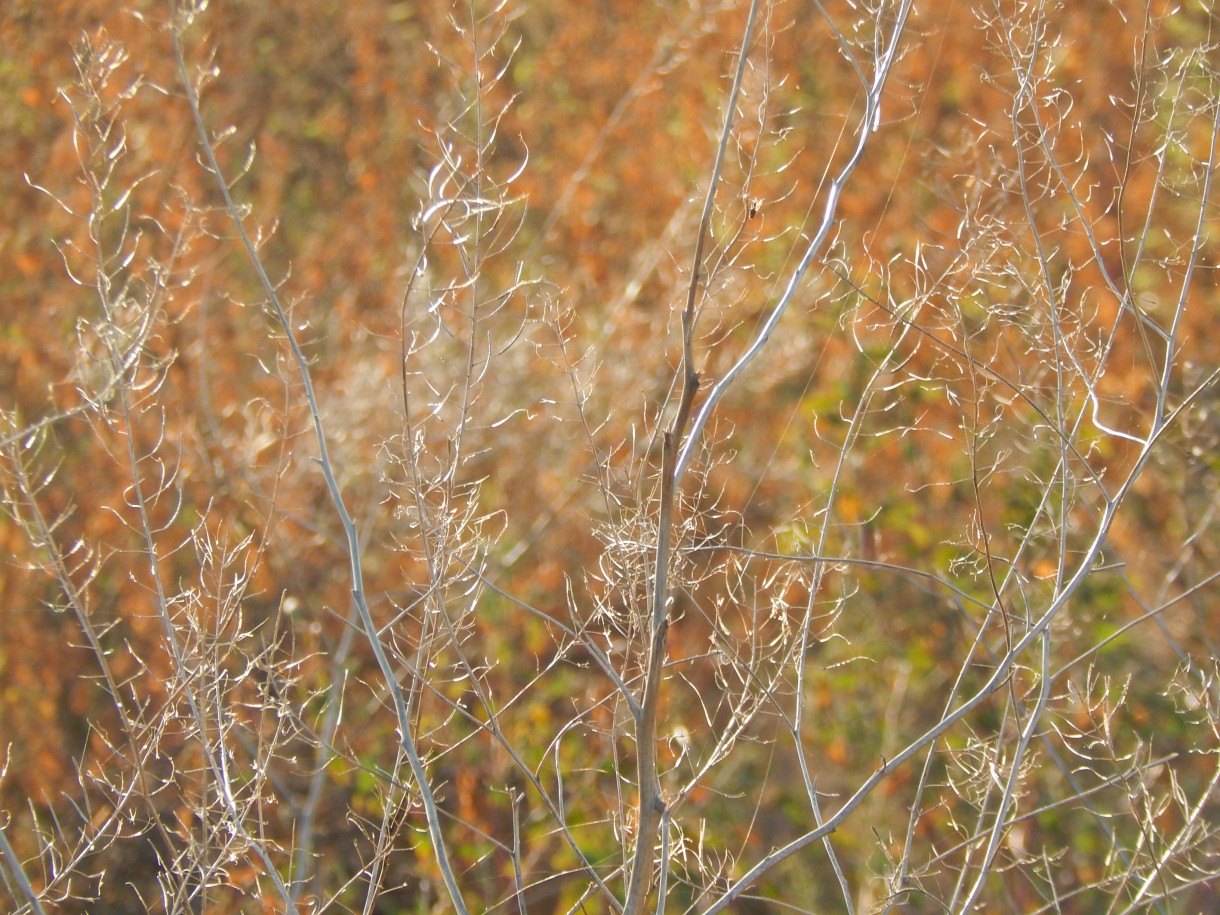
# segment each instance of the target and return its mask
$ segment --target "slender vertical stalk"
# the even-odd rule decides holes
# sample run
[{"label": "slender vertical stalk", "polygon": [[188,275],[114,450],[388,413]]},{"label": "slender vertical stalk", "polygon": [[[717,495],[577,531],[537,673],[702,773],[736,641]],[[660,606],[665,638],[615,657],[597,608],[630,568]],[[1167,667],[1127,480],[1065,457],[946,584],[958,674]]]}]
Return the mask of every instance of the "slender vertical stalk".
[{"label": "slender vertical stalk", "polygon": [[638,791],[636,845],[629,869],[624,913],[635,915],[645,909],[653,877],[655,845],[665,806],[660,784],[656,754],[658,722],[669,622],[670,599],[669,572],[674,533],[674,512],[681,485],[681,471],[677,464],[678,450],[688,427],[700,381],[694,366],[693,340],[706,240],[729,141],[760,2],[753,0],[750,7],[731,88],[726,100],[724,121],[699,226],[686,304],[682,313],[682,387],[677,411],[663,439],[660,500],[657,530],[657,550],[649,618],[650,638],[642,699],[636,721],[636,739]]},{"label": "slender vertical stalk", "polygon": [[213,145],[199,106],[199,100],[189,73],[181,43],[181,32],[184,26],[179,19],[176,0],[171,0],[170,5],[174,22],[170,30],[178,69],[205,159],[224,201],[225,209],[232,221],[289,345],[302,382],[319,452],[319,462],[332,503],[344,531],[349,559],[351,593],[364,632],[393,701],[397,717],[400,745],[408,760],[424,808],[429,836],[438,867],[455,911],[466,915],[467,909],[449,858],[447,846],[440,824],[440,815],[425,766],[413,737],[407,700],[381,641],[367,601],[363,577],[362,551],[357,529],[346,506],[335,475],[308,361],[296,337],[291,321],[245,227],[225,177],[215,156]]}]

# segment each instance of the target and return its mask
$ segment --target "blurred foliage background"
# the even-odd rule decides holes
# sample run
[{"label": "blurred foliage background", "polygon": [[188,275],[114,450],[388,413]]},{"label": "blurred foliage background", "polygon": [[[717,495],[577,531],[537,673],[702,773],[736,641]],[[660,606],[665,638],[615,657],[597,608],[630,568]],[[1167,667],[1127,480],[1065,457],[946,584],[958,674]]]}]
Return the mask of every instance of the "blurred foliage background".
[{"label": "blurred foliage background", "polygon": [[[184,35],[192,72],[212,69],[201,99],[221,159],[311,364],[343,492],[365,540],[365,580],[386,639],[438,678],[415,706],[466,888],[482,910],[513,911],[513,856],[497,843],[518,835],[534,912],[570,911],[585,893],[579,863],[508,754],[482,729],[476,678],[526,765],[567,799],[570,831],[592,863],[618,866],[634,756],[622,706],[590,655],[519,601],[585,629],[629,671],[655,521],[649,514],[698,219],[746,8],[728,0],[534,0],[505,7],[424,0],[222,0]],[[666,791],[677,791],[750,706],[733,751],[689,794],[670,905],[679,912],[810,826],[811,814],[783,710],[803,690],[802,746],[828,809],[989,675],[1009,639],[1055,599],[1105,508],[1101,490],[1136,466],[1149,418],[1203,384],[1217,365],[1217,206],[1206,197],[1217,91],[1214,10],[1209,3],[976,4],[926,0],[913,13],[877,131],[848,186],[828,254],[804,283],[767,355],[720,406],[696,486],[686,491],[665,724]],[[124,838],[83,852],[62,911],[160,911],[166,861],[202,830],[198,747],[166,725],[145,765],[166,787],[127,807],[98,787],[126,764],[123,713],[99,675],[99,646],[117,683],[148,709],[181,704],[142,534],[133,524],[131,441],[159,492],[151,507],[159,576],[192,597],[198,639],[218,643],[208,675],[248,718],[249,758],[276,735],[256,819],[287,862],[315,784],[314,873],[303,905],[359,911],[384,821],[394,825],[374,912],[445,911],[419,816],[387,780],[398,742],[371,652],[352,632],[347,552],[321,480],[298,376],[201,157],[161,4],[114,0],[8,2],[0,18],[0,353],[7,503],[0,570],[0,822],[27,862],[45,837],[106,822]],[[1117,846],[1165,850],[1146,830],[1173,837],[1197,799],[1213,821],[1217,735],[1195,673],[1214,670],[1220,424],[1212,382],[1164,432],[1112,527],[1100,562],[1054,625],[1055,683],[1018,812],[987,897],[993,910],[1094,912],[1119,891]],[[816,4],[773,2],[754,43],[714,222],[697,347],[705,378],[725,371],[773,304],[851,144],[862,91]],[[1007,688],[946,737],[929,764],[899,767],[834,836],[859,906],[942,911],[985,815],[989,761],[974,737],[1005,730],[1040,678],[1022,666]],[[123,295],[155,298],[135,422],[86,407],[96,380],[97,238],[134,256],[112,266]],[[737,911],[834,910],[843,900],[827,858],[813,848],[773,869]],[[256,862],[238,857],[195,905],[216,912],[272,909]],[[427,606],[443,592],[461,606],[462,641],[427,652]],[[495,206],[468,216],[468,240],[435,228],[444,186]],[[121,110],[125,148],[87,148],[81,112]],[[1021,55],[1034,48],[1039,105],[1014,115]],[[104,226],[81,217],[97,202],[86,167],[113,167]],[[1207,911],[1217,898],[1209,876],[1170,901],[1169,911]],[[1064,475],[1053,428],[1077,417],[1078,465]],[[751,694],[726,644],[774,687],[775,707]],[[1182,345],[1165,383],[1162,340],[1125,300]],[[116,66],[95,100],[82,88],[107,52]],[[1073,373],[1104,363],[1097,408]],[[799,683],[786,666],[802,619],[808,636]],[[906,833],[916,783],[927,784],[911,853]],[[902,887],[891,880],[905,854],[918,859]],[[1064,172],[1036,155],[1049,136]],[[826,3],[830,21],[848,22],[850,5]],[[1036,136],[1034,109],[1054,126]]]}]

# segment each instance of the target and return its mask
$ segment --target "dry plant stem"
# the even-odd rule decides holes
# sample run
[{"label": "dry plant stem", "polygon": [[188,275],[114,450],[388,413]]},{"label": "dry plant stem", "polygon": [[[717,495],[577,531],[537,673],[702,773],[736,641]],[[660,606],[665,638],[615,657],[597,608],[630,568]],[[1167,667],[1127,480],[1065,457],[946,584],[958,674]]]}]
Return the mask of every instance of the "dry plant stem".
[{"label": "dry plant stem", "polygon": [[829,186],[821,220],[798,265],[791,274],[779,299],[773,307],[749,347],[709,392],[694,420],[689,433],[682,444],[675,473],[679,482],[700,445],[703,430],[717,404],[734,382],[761,353],[790,304],[801,282],[815,258],[820,252],[837,220],[839,203],[846,184],[863,156],[869,138],[879,125],[881,113],[881,97],[891,69],[897,57],[898,46],[911,8],[911,0],[901,0],[895,15],[893,30],[877,60],[872,82],[868,87],[864,112],[860,123],[856,145],[851,155]]},{"label": "dry plant stem", "polygon": [[314,826],[325,785],[327,768],[336,755],[334,742],[342,715],[344,697],[346,664],[354,639],[356,621],[350,617],[345,627],[332,664],[332,696],[324,717],[308,791],[301,813],[296,852],[289,887],[294,904],[299,904],[310,882],[311,863],[316,835]]},{"label": "dry plant stem", "polygon": [[[1157,401],[1154,426],[1165,414],[1178,347],[1178,334],[1186,305],[1186,299],[1206,236],[1204,229],[1211,186],[1215,172],[1218,134],[1220,130],[1220,109],[1212,109],[1211,144],[1204,174],[1199,220],[1193,235],[1190,258],[1182,275],[1181,289],[1169,330],[1164,330],[1141,314],[1131,300],[1129,288],[1118,286],[1107,267],[1102,245],[1094,233],[1086,210],[1056,151],[1048,129],[1039,111],[1034,70],[1042,44],[1041,38],[1036,38],[1031,49],[1024,52],[1017,47],[1010,30],[1006,32],[1011,59],[1018,62],[1024,55],[1029,61],[1024,69],[1016,68],[1020,83],[1012,115],[1014,137],[1018,138],[1019,172],[1022,197],[1039,252],[1038,258],[1051,301],[1055,302],[1051,257],[1045,252],[1029,203],[1034,198],[1026,182],[1025,163],[1028,153],[1021,142],[1020,111],[1027,108],[1035,131],[1034,149],[1041,152],[1058,180],[1064,196],[1071,204],[1081,231],[1088,241],[1106,286],[1124,308],[1133,311],[1141,337],[1150,326],[1165,345],[1164,359],[1156,385]],[[1089,418],[1100,432],[1142,445],[1142,439],[1104,424],[1099,414],[1102,399],[1097,392],[1097,386],[1105,372],[1116,339],[1117,321],[1099,356],[1095,358],[1097,368],[1091,377],[1081,365],[1072,349],[1063,343],[1058,314],[1055,310],[1053,325],[1056,336],[1056,352],[1063,355],[1085,385],[1092,416],[1080,412],[1079,423]],[[1148,207],[1147,220],[1134,261],[1139,265],[1150,232],[1156,195],[1152,194]],[[1163,174],[1165,150],[1164,146],[1157,152],[1158,174]],[[1062,380],[1063,364],[1057,360],[1056,371]],[[997,11],[997,19],[1003,22],[1004,16]]]},{"label": "dry plant stem", "polygon": [[[24,896],[30,906],[30,910],[38,915],[45,915],[46,911],[43,907],[38,894],[30,883],[24,871],[21,861],[9,842],[2,825],[0,825],[0,852],[7,867],[8,873],[5,880],[11,891],[14,883],[20,895]],[[14,898],[19,899],[18,895],[14,892]]]},{"label": "dry plant stem", "polygon": [[[139,520],[130,526],[141,540],[158,615],[174,670],[173,691],[182,693],[190,709],[199,749],[221,806],[230,841],[238,839],[260,861],[281,900],[292,910],[288,892],[264,842],[256,840],[246,827],[244,805],[239,803],[230,772],[230,752],[226,744],[227,728],[221,715],[211,723],[206,712],[213,698],[191,686],[197,671],[171,614],[175,598],[167,588],[158,565],[163,555],[156,538],[162,529],[152,520],[150,503],[170,489],[174,475],[157,456],[165,428],[159,429],[159,441],[145,453],[139,453],[136,438],[143,396],[160,384],[159,365],[152,367],[150,380],[140,376],[149,336],[164,287],[158,283],[143,303],[135,334],[126,333],[117,323],[118,307],[111,265],[122,260],[127,239],[126,209],[106,205],[106,187],[125,142],[120,132],[117,146],[112,132],[117,124],[91,105],[84,114],[73,107],[77,146],[91,198],[87,224],[92,250],[89,255],[95,271],[88,284],[94,291],[101,316],[99,326],[111,332],[102,334],[119,424],[107,415],[108,403],[92,400],[90,404],[107,427],[114,427],[124,442],[126,465],[130,473],[129,502]],[[112,251],[104,244],[102,226],[109,215],[122,211],[125,224]],[[109,146],[111,166],[99,173],[93,166],[98,144]],[[146,482],[143,467],[150,460],[158,464],[159,479],[151,485]],[[126,728],[131,728],[116,690],[114,698]],[[77,592],[68,579],[67,596],[72,599]],[[81,79],[87,81],[91,75],[82,68]],[[199,811],[206,816],[206,804]]]},{"label": "dry plant stem", "polygon": [[438,866],[455,911],[466,915],[467,909],[449,861],[447,848],[440,825],[439,813],[423,761],[414,742],[406,699],[377,633],[364,588],[360,541],[355,525],[347,509],[335,477],[307,359],[300,347],[284,307],[247,232],[215,155],[214,148],[201,112],[195,86],[190,76],[181,44],[181,34],[186,24],[179,20],[178,4],[171,0],[170,9],[172,20],[170,31],[179,73],[206,160],[247,254],[287,339],[299,372],[310,412],[319,453],[319,462],[330,497],[345,533],[348,552],[352,594],[363,629],[393,700],[398,721],[401,746],[408,759],[424,807],[429,835]]},{"label": "dry plant stem", "polygon": [[[1095,378],[1087,385],[1094,423],[1099,428],[1149,447],[1163,420],[1165,399],[1170,387],[1170,374],[1174,364],[1176,331],[1185,306],[1185,290],[1189,287],[1191,272],[1197,255],[1209,193],[1215,157],[1216,129],[1213,121],[1212,144],[1200,208],[1200,220],[1190,262],[1182,283],[1183,292],[1175,311],[1171,331],[1167,334],[1164,365],[1157,386],[1158,394],[1157,411],[1152,421],[1153,432],[1147,441],[1103,427],[1097,417],[1098,398],[1093,388],[1104,369],[1106,360],[1101,358]],[[1012,801],[1022,755],[1046,705],[1050,685],[1054,678],[1050,670],[1046,631],[1043,636],[1043,651],[1040,694],[1010,765],[1010,774],[988,843],[984,860],[980,863],[975,884],[960,908],[965,912],[978,899],[1001,838],[1007,807]],[[1019,165],[1023,197],[1045,275],[1044,281],[1052,302],[1056,301],[1050,275],[1050,258],[1045,252],[1029,205],[1030,193],[1025,184],[1025,162],[1023,145],[1018,141]],[[1067,442],[1074,441],[1077,433],[1075,428],[1071,435],[1063,437],[1064,447],[1060,459],[1060,529],[1065,529],[1071,497],[1066,469],[1069,458]],[[1038,136],[1042,141],[1041,147],[1063,183],[1066,193],[1076,202],[1069,181],[1063,174],[1046,137],[1046,132],[1039,122]],[[1052,317],[1056,339],[1056,352],[1065,354],[1081,377],[1086,375],[1062,339],[1057,310]],[[1066,408],[1063,402],[1064,383],[1062,361],[1056,360],[1059,424],[1061,428],[1066,422]],[[1022,78],[1021,91],[1031,99],[1027,105],[1037,118],[1030,77]],[[1059,577],[1063,577],[1066,566],[1066,539],[1061,542]],[[1155,867],[1142,888],[1141,895],[1161,871],[1161,867]],[[1018,102],[1013,115],[1014,135],[1020,137],[1020,129],[1016,119],[1020,106]],[[1077,418],[1077,429],[1086,415],[1083,409]],[[1077,203],[1077,211],[1084,222],[1084,215]],[[1121,298],[1119,291],[1111,285],[1112,290]],[[1031,65],[1036,54],[1030,54]],[[1161,863],[1168,860],[1168,851]]]},{"label": "dry plant stem", "polygon": [[[1144,775],[1179,758],[1178,753],[1150,759],[1133,767],[1130,771],[1121,772],[1089,788],[1075,790],[1072,795],[1044,805],[1022,814],[1010,817],[1004,824],[1005,829],[1032,820],[1049,812],[1071,805],[1112,788],[1122,786],[1132,777]],[[978,840],[978,836],[969,836],[953,845],[940,850],[928,860],[927,865],[935,865],[945,861]]]},{"label": "dry plant stem", "polygon": [[[846,472],[848,457],[853,452],[875,391],[881,384],[883,377],[899,358],[900,350],[912,323],[903,323],[896,339],[892,342],[867,381],[846,433],[831,481],[817,542],[810,558],[815,565],[795,653],[796,660],[797,696],[792,729],[798,763],[802,772],[815,822],[820,827],[825,824],[816,792],[816,781],[810,771],[809,762],[801,744],[806,706],[804,700],[816,597],[828,565],[818,559],[826,555],[831,529],[832,507],[840,492],[842,475]],[[850,886],[827,833],[823,840],[824,849],[835,873],[848,913],[853,911]]]},{"label": "dry plant stem", "polygon": [[[159,552],[154,534],[156,529],[151,517],[148,494],[140,467],[142,460],[136,449],[134,430],[136,423],[127,387],[121,384],[118,389],[119,412],[123,419],[128,464],[132,475],[131,492],[140,521],[138,531],[144,542],[145,557],[149,564],[149,574],[153,582],[158,612],[179,683],[189,684],[194,675],[170,612],[171,598],[158,568]],[[243,815],[232,787],[233,779],[229,769],[229,751],[225,744],[225,729],[221,720],[217,721],[214,750],[209,739],[210,728],[200,696],[192,688],[184,685],[183,690],[198,730],[198,741],[209,771],[215,780],[217,794],[224,807],[228,827],[248,845],[259,859],[288,911],[296,912],[289,891],[263,843],[254,839],[246,828]],[[117,354],[112,350],[109,355],[113,361]]]},{"label": "dry plant stem", "polygon": [[977,900],[990,873],[1000,842],[1006,831],[1008,810],[1013,806],[1020,778],[1022,760],[1048,702],[1051,682],[1050,677],[1050,632],[1044,630],[1041,636],[1041,682],[1036,706],[1029,715],[1010,765],[1009,777],[1004,786],[1003,795],[995,815],[984,857],[978,868],[977,878],[969,895],[960,907],[960,911],[969,912]]},{"label": "dry plant stem", "polygon": [[[1145,897],[1154,882],[1163,878],[1163,874],[1179,846],[1188,841],[1190,837],[1197,829],[1197,825],[1205,815],[1205,807],[1213,798],[1217,789],[1220,785],[1220,766],[1216,767],[1206,788],[1199,792],[1198,800],[1172,840],[1166,843],[1155,864],[1141,885],[1133,900],[1123,913],[1135,911],[1139,906],[1141,899]],[[1162,895],[1168,894],[1163,891]]]},{"label": "dry plant stem", "polygon": [[[896,339],[892,341],[865,384],[860,405],[854,410],[831,482],[817,542],[811,557],[815,565],[809,596],[801,624],[796,653],[797,698],[792,729],[797,759],[806,787],[812,813],[818,828],[825,826],[816,791],[816,780],[810,771],[809,762],[801,744],[805,711],[804,694],[815,599],[827,565],[817,560],[825,555],[831,528],[831,506],[837,498],[848,457],[860,432],[872,393],[900,355],[900,349],[915,318],[906,316]],[[867,101],[855,152],[832,183],[822,221],[801,262],[759,336],[722,382],[727,382],[757,354],[786,308],[801,278],[830,231],[837,216],[838,196],[863,152],[867,138],[880,117],[879,100],[889,69],[895,57],[909,7],[905,2],[898,10],[893,33],[884,45],[871,85],[849,50],[845,39],[819,3],[822,15],[835,30],[841,46],[867,91]],[[823,838],[823,846],[839,886],[847,913],[854,910],[850,885],[827,833]],[[703,409],[708,412],[717,393],[714,389]]]},{"label": "dry plant stem", "polygon": [[[541,156],[546,205],[534,212],[501,175],[571,114],[547,110],[552,50],[578,55],[601,35],[549,17],[563,5],[454,0],[410,22],[357,3],[322,48],[356,69],[299,101],[359,116],[359,130],[304,167],[348,162],[324,196],[281,197],[284,219],[305,233],[319,200],[341,199],[360,220],[322,221],[354,309],[381,302],[387,276],[406,286],[398,316],[374,308],[366,335],[339,333],[324,348],[356,359],[328,385],[303,365],[302,309],[271,289],[245,190],[276,198],[279,160],[238,175],[199,109],[213,77],[197,46],[206,0],[176,0],[170,84],[183,80],[194,120],[178,138],[203,166],[174,206],[114,185],[133,168],[158,170],[153,143],[116,169],[107,160],[131,111],[81,80],[62,94],[78,117],[69,232],[56,243],[76,290],[28,313],[76,320],[75,344],[35,368],[55,415],[22,417],[39,394],[19,385],[0,417],[0,532],[24,535],[12,565],[20,585],[3,637],[43,606],[34,635],[86,677],[69,691],[29,654],[14,655],[17,687],[47,688],[84,727],[65,769],[38,773],[42,734],[1,755],[0,876],[15,912],[94,904],[180,912],[238,907],[332,910],[731,912],[747,907],[851,912],[986,908],[1163,912],[1203,908],[1216,873],[1220,669],[1208,627],[1215,585],[1217,367],[1205,338],[1217,234],[1214,182],[1220,137],[1214,31],[1205,13],[1108,8],[1137,43],[1080,65],[1076,15],[1050,0],[973,7],[982,34],[941,60],[934,19],[915,20],[913,0],[801,4],[694,0],[657,36],[613,36],[662,77],[697,44],[690,83],[675,79],[674,110],[648,109],[641,75],[600,125],[588,123]],[[728,78],[713,100],[722,121],[698,212],[664,159],[649,177],[648,244],[554,245],[567,207],[621,186],[581,180],[634,159],[630,138],[606,162],[608,127],[698,131],[709,66]],[[233,288],[235,268],[267,308],[252,333],[287,361],[251,387],[210,384],[215,357],[250,350],[248,321],[185,322],[213,284]],[[256,584],[333,605],[333,569],[293,564],[294,536],[264,554],[279,516],[312,533],[309,550],[346,549],[333,636]],[[258,76],[293,78],[331,67],[302,43]],[[553,264],[599,279],[574,291],[522,277]],[[384,509],[399,519],[395,563],[372,558]],[[289,93],[252,108],[309,131]],[[934,0],[946,41],[966,37],[953,0]],[[377,395],[400,343],[402,406]],[[15,727],[37,729],[48,712],[16,693]],[[408,94],[418,127],[375,128]],[[235,39],[289,38],[281,16]],[[423,38],[441,78],[399,51]],[[1108,80],[1109,104],[1075,92],[1092,74]],[[108,461],[99,499],[86,489],[93,455]],[[935,86],[954,84],[963,104],[937,113]],[[16,345],[63,346],[34,323]],[[351,721],[356,656],[369,696]],[[302,440],[322,471],[285,462]],[[186,218],[180,257],[164,216]],[[57,786],[21,811],[23,786]],[[387,252],[405,235],[414,270]],[[300,23],[316,23],[326,3],[307,0]],[[540,105],[507,115],[517,91]],[[246,254],[231,262],[233,222]],[[519,71],[503,40],[519,35]],[[910,42],[921,20],[932,42]]]},{"label": "dry plant stem", "polygon": [[[641,912],[648,893],[652,870],[651,852],[665,806],[657,776],[655,750],[659,696],[668,623],[668,569],[671,546],[674,506],[683,476],[701,440],[703,430],[720,397],[761,352],[790,303],[800,283],[836,223],[839,198],[849,178],[862,157],[867,141],[879,122],[881,94],[895,58],[911,4],[906,0],[896,10],[893,30],[877,58],[873,81],[868,89],[856,147],[831,184],[819,226],[781,296],[748,349],[712,389],[687,432],[699,378],[693,367],[692,341],[698,285],[702,263],[702,248],[725,149],[731,132],[732,120],[758,4],[752,4],[733,86],[727,105],[725,124],[699,232],[691,284],[683,320],[683,389],[675,419],[664,437],[657,556],[651,612],[651,634],[644,697],[637,727],[637,766],[639,790],[636,849],[631,868],[624,912]],[[847,888],[839,881],[847,899]]]},{"label": "dry plant stem", "polygon": [[1005,685],[1018,660],[1035,641],[1040,639],[1092,571],[1102,553],[1119,507],[1123,503],[1152,457],[1153,447],[1165,430],[1176,418],[1177,410],[1151,432],[1134,466],[1113,497],[1108,498],[1090,545],[1081,552],[1075,571],[1047,608],[1024,636],[1014,643],[1011,651],[1002,658],[989,678],[972,696],[913,741],[892,759],[884,762],[844,803],[822,826],[808,832],[769,854],[735,882],[717,902],[707,910],[708,915],[724,910],[762,875],[792,855],[836,829],[865,798],[898,767],[923,750]]},{"label": "dry plant stem", "polygon": [[[85,588],[76,584],[69,563],[54,534],[55,524],[46,517],[37,498],[37,490],[19,453],[14,449],[0,447],[7,455],[16,477],[17,490],[26,499],[28,517],[19,517],[19,523],[30,531],[32,542],[46,552],[52,573],[85,636],[91,651],[98,664],[106,693],[114,703],[125,742],[123,750],[109,742],[116,757],[126,762],[134,768],[133,788],[138,789],[124,796],[145,806],[165,849],[171,849],[173,845],[164,823],[151,804],[154,793],[147,765],[149,757],[156,753],[155,745],[146,744],[142,750],[136,727],[141,723],[139,717],[130,713],[109,661],[109,656],[102,642],[102,634],[93,622]],[[113,818],[130,816],[125,803],[114,803]],[[108,823],[94,829],[95,835],[104,835]],[[10,504],[9,509],[17,517],[21,509],[18,505]]]},{"label": "dry plant stem", "polygon": [[[1053,672],[1052,679],[1057,680],[1070,670],[1074,669],[1085,660],[1098,654],[1108,645],[1126,635],[1133,629],[1151,620],[1159,621],[1159,617],[1172,607],[1206,591],[1208,587],[1220,578],[1220,570],[1206,576],[1189,588],[1177,595],[1152,608],[1145,608],[1143,613],[1118,628],[1112,633]],[[1183,650],[1175,644],[1176,652],[1183,667],[1198,675],[1197,666]]]},{"label": "dry plant stem", "polygon": [[[638,792],[635,851],[628,870],[627,891],[623,910],[626,915],[637,915],[644,910],[651,887],[658,831],[666,808],[662,794],[656,754],[659,708],[669,621],[668,616],[670,599],[668,577],[673,535],[674,515],[681,475],[676,463],[678,447],[686,433],[699,385],[699,377],[694,368],[693,337],[703,260],[703,251],[730,136],[760,1],[753,0],[750,7],[733,80],[725,105],[725,117],[697,236],[687,300],[682,315],[682,388],[678,409],[663,441],[657,551],[650,610],[650,639],[642,698],[636,721],[636,741]],[[658,911],[663,911],[665,900],[663,891],[658,900]]]},{"label": "dry plant stem", "polygon": [[[1045,750],[1072,790],[1070,798],[1025,814],[996,821],[995,829],[1009,830],[1018,823],[1035,817],[1046,810],[1069,803],[1081,803],[1089,810],[1095,822],[1115,848],[1115,852],[1126,866],[1130,866],[1130,856],[1117,842],[1114,829],[1104,814],[1097,809],[1090,797],[1104,788],[1125,783],[1129,775],[1124,774],[1104,782],[1102,786],[1089,789],[1081,786],[1074,772],[1058,753],[1049,735],[1044,732],[1037,735]],[[916,831],[922,812],[922,797],[927,789],[938,741],[933,741],[928,747],[917,785],[897,873],[892,882],[898,888],[906,888]],[[942,851],[925,864],[925,868],[944,860],[957,852],[968,850],[978,837],[973,835],[954,846]],[[951,689],[942,714],[949,714],[961,691],[963,679],[968,671],[968,665],[963,664]],[[994,662],[996,656],[982,642],[988,628],[985,623],[978,626],[974,643],[966,658],[972,658],[981,650],[986,651],[989,661]],[[1063,671],[1043,675],[1040,697],[1045,696]],[[1146,764],[1137,771],[1144,771],[1173,760],[1173,755]],[[894,896],[895,902],[902,897],[899,893]],[[1011,645],[1006,642],[1006,649],[1011,651]],[[1164,913],[1163,905],[1157,908]]]},{"label": "dry plant stem", "polygon": [[[476,669],[462,649],[460,637],[439,585],[447,575],[443,568],[449,560],[443,536],[435,533],[434,512],[424,496],[426,485],[416,459],[406,461],[417,513],[421,519],[421,549],[432,585],[419,601],[435,601],[438,613],[425,613],[415,663],[410,665],[412,687],[407,701],[410,713],[418,728],[423,693],[431,688],[419,671],[427,668],[424,655],[432,641],[433,615],[440,618],[446,645],[455,650],[458,662],[485,713],[480,720],[463,711],[472,725],[486,733],[506,753],[520,774],[534,789],[557,824],[559,832],[594,885],[616,912],[622,906],[576,842],[561,809],[500,727],[499,716],[514,700],[496,709],[490,695],[481,687]],[[414,418],[409,369],[414,337],[408,326],[408,306],[431,249],[442,230],[452,238],[464,237],[464,230],[450,222],[450,215],[468,196],[475,201],[485,201],[486,166],[483,157],[491,147],[481,101],[487,87],[484,77],[476,75],[471,111],[476,123],[475,154],[471,175],[458,172],[459,163],[446,151],[442,161],[457,189],[426,209],[420,225],[422,244],[399,304],[400,338],[402,342],[400,383],[403,409],[403,440],[411,450],[420,432]],[[452,503],[462,457],[461,439],[469,418],[477,372],[476,340],[481,302],[482,243],[487,234],[480,205],[475,214],[476,227],[468,240],[472,250],[461,252],[470,298],[469,323],[470,343],[466,350],[459,426],[453,437],[453,451],[448,460],[444,504]],[[554,619],[499,589],[486,578],[478,560],[463,563],[461,572],[531,613],[564,630],[576,642],[580,636]],[[491,53],[475,37],[480,21],[472,4],[469,31],[476,74],[483,58]],[[591,643],[587,647],[624,696],[635,700],[600,650]],[[518,850],[501,846],[520,867]]]}]

